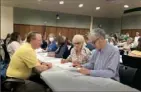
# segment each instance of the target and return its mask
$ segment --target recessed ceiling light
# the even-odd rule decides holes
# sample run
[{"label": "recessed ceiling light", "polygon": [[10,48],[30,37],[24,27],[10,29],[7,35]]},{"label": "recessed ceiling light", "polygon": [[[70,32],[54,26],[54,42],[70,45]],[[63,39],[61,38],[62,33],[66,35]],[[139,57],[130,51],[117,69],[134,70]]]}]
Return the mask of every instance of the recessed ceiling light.
[{"label": "recessed ceiling light", "polygon": [[124,8],[129,8],[129,6],[128,5],[124,5]]},{"label": "recessed ceiling light", "polygon": [[100,10],[100,7],[96,7],[96,10]]},{"label": "recessed ceiling light", "polygon": [[60,1],[59,4],[64,4],[64,1]]},{"label": "recessed ceiling light", "polygon": [[79,8],[83,7],[83,4],[79,4]]}]

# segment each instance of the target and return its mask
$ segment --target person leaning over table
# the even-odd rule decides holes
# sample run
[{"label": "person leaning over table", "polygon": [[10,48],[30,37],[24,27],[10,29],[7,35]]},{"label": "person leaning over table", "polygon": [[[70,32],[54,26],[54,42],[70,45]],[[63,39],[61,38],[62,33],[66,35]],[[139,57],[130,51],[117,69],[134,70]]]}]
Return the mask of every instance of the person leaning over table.
[{"label": "person leaning over table", "polygon": [[[30,32],[27,36],[27,38],[26,43],[22,44],[20,48],[17,50],[16,51],[11,58],[10,64],[9,64],[6,75],[8,76],[6,77],[12,78],[16,78],[20,79],[29,80],[31,76],[32,72],[32,69],[36,71],[38,73],[40,73],[47,70],[52,67],[52,64],[50,63],[40,63],[37,58],[36,56],[35,49],[39,48],[41,44],[42,40],[41,34],[36,32]],[[36,83],[38,82],[39,82],[40,78],[40,76],[32,79],[36,79],[31,81],[37,82],[35,83],[40,84],[42,83]],[[39,92],[35,90],[34,92]]]},{"label": "person leaning over table", "polygon": [[89,57],[91,54],[90,50],[89,49],[85,47],[84,42],[85,44],[85,40],[83,36],[81,35],[75,35],[72,40],[74,46],[71,51],[71,52],[67,59],[62,59],[61,63],[72,62],[75,67],[75,64],[83,64],[87,62]]},{"label": "person leaning over table", "polygon": [[132,45],[133,40],[130,36],[127,40],[127,42],[121,43],[118,44],[118,48],[120,46],[119,50],[122,51],[124,51],[124,54],[128,54],[130,52],[133,45],[133,43]]},{"label": "person leaning over table", "polygon": [[94,50],[90,59],[89,58],[89,62],[81,66],[82,65],[77,65],[77,67],[82,67],[77,71],[83,74],[92,76],[97,77],[111,78],[115,80],[119,81],[119,76],[118,72],[119,70],[119,65],[120,57],[118,48],[113,46],[114,45],[109,44],[105,39],[105,31],[103,29],[97,28],[93,30],[90,33],[89,38],[95,46],[96,50]]},{"label": "person leaning over table", "polygon": [[128,55],[133,57],[137,57],[141,58],[141,36],[138,40],[138,47],[137,45],[136,50],[131,51]]}]

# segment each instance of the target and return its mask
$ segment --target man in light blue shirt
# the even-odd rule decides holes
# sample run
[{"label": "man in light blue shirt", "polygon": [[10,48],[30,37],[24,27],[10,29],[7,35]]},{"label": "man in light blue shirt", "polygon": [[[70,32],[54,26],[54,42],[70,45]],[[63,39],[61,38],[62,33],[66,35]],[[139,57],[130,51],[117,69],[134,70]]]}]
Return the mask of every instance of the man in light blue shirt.
[{"label": "man in light blue shirt", "polygon": [[114,46],[109,44],[105,39],[105,31],[103,29],[97,28],[93,30],[90,33],[89,38],[94,45],[96,49],[96,50],[93,51],[91,58],[90,58],[88,63],[84,64],[82,68],[79,71],[80,73],[96,77],[98,77],[111,78],[116,80],[119,81],[119,72],[118,74],[119,69],[119,65],[120,57],[118,48],[114,47]]}]

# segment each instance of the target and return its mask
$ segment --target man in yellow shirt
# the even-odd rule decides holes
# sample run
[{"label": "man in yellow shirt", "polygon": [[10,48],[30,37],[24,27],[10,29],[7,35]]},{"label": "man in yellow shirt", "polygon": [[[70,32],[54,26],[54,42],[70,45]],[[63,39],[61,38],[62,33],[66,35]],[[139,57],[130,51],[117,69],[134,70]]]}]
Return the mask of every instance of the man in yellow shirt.
[{"label": "man in yellow shirt", "polygon": [[27,42],[25,43],[18,49],[17,50],[13,55],[11,59],[10,63],[8,67],[6,75],[8,76],[6,77],[12,78],[25,79],[29,79],[30,75],[31,77],[32,69],[34,69],[39,72],[41,72],[47,70],[52,67],[52,64],[50,63],[43,63],[41,64],[38,60],[36,56],[35,49],[39,48],[41,44],[42,40],[41,34],[40,34],[36,32],[30,32],[27,36]]}]

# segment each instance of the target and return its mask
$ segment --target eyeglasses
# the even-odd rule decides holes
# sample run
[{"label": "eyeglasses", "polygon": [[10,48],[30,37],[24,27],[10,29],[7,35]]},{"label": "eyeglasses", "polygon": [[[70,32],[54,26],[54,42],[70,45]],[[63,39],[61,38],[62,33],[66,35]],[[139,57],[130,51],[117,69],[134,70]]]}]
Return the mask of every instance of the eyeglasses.
[{"label": "eyeglasses", "polygon": [[80,42],[76,42],[72,44],[78,45],[82,43]]}]

